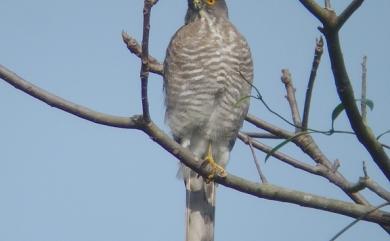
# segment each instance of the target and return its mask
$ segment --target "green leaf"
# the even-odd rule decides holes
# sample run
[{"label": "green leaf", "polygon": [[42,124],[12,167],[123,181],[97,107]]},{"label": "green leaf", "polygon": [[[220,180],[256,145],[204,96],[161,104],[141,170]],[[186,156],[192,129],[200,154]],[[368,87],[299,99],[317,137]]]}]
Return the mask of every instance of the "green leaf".
[{"label": "green leaf", "polygon": [[287,139],[280,143],[276,146],[268,153],[267,154],[265,158],[265,162],[267,162],[267,161],[274,153],[287,144],[296,138],[302,135],[308,134],[308,132],[300,132],[295,135]]},{"label": "green leaf", "polygon": [[[332,113],[332,131],[334,128],[334,123],[337,118],[345,109],[344,105],[341,103],[334,108],[334,109]],[[373,101],[369,99],[365,99],[365,104],[369,107],[372,112],[374,108],[374,103]],[[360,99],[355,99],[356,102],[361,102],[364,100]]]},{"label": "green leaf", "polygon": [[334,123],[337,118],[344,109],[344,106],[341,102],[340,104],[336,106],[332,112],[332,131],[334,128]]},{"label": "green leaf", "polygon": [[372,112],[374,108],[374,102],[372,100],[368,99],[366,99],[365,104],[369,107]]},{"label": "green leaf", "polygon": [[[364,101],[366,105],[370,108],[371,111],[373,111],[374,107],[374,103],[373,101],[369,99],[365,99],[365,101]],[[361,99],[356,99],[356,101],[363,102],[363,100]]]}]

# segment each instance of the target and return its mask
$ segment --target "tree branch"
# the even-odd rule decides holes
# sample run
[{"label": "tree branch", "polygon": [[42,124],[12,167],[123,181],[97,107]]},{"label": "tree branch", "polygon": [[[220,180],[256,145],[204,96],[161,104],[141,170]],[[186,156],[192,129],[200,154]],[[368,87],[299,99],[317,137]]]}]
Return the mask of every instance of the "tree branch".
[{"label": "tree branch", "polygon": [[361,5],[364,1],[365,0],[353,0],[339,16],[337,19],[337,29],[340,29],[345,23],[352,15]]},{"label": "tree branch", "polygon": [[[136,39],[128,35],[126,32],[122,31],[122,38],[127,47],[131,53],[135,55],[139,58],[141,58],[142,50],[141,46],[136,40]],[[162,76],[163,74],[163,66],[158,60],[153,57],[149,55],[149,62],[148,60],[149,67],[149,71],[151,72]]]},{"label": "tree branch", "polygon": [[322,36],[321,36],[319,40],[317,38],[316,43],[315,52],[309,79],[307,87],[305,100],[304,107],[304,111],[302,121],[302,130],[307,130],[308,126],[311,101],[312,93],[316,76],[323,52],[323,46],[324,44]]},{"label": "tree branch", "polygon": [[291,132],[274,125],[271,124],[261,119],[260,119],[249,113],[248,113],[245,119],[246,121],[259,128],[267,131],[276,136],[278,136],[284,139],[288,139],[292,137],[295,134]]},{"label": "tree branch", "polygon": [[110,115],[98,112],[85,107],[78,104],[73,103],[44,90],[32,84],[5,67],[0,64],[0,78],[4,80],[18,89],[42,101],[51,106],[62,110],[69,113],[98,124],[115,127],[131,129],[140,129],[141,127],[142,117],[137,115],[130,117],[122,117]]},{"label": "tree branch", "polygon": [[156,2],[152,0],[145,0],[144,3],[143,16],[144,14],[143,27],[142,49],[141,58],[141,69],[140,73],[141,83],[141,91],[142,107],[144,120],[147,122],[151,121],[149,109],[148,96],[148,88],[149,66],[149,43],[150,21],[150,16],[151,10],[153,6]]},{"label": "tree branch", "polygon": [[251,132],[242,132],[242,134],[244,134],[252,138],[256,138],[269,139],[284,139],[280,137],[272,134],[271,133],[267,133]]},{"label": "tree branch", "polygon": [[247,136],[247,143],[250,148],[253,158],[254,162],[260,178],[260,181],[263,183],[268,183],[268,181],[266,177],[263,173],[261,169],[261,167],[256,155],[252,142],[252,140],[251,138]]},{"label": "tree branch", "polygon": [[319,21],[323,23],[328,17],[329,16],[328,13],[333,11],[330,11],[332,10],[326,8],[322,8],[316,1],[312,0],[299,0],[304,7],[316,17]]},{"label": "tree branch", "polygon": [[370,178],[366,178],[364,181],[365,181],[365,184],[367,187],[369,189],[385,200],[386,200],[390,202],[390,192],[385,189],[382,187],[380,185]]}]

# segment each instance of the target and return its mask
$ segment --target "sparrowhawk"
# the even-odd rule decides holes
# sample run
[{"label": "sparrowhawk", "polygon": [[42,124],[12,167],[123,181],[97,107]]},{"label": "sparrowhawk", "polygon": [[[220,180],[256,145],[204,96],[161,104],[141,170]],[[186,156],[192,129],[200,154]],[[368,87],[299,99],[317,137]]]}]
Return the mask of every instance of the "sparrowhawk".
[{"label": "sparrowhawk", "polygon": [[239,130],[247,113],[249,105],[249,99],[253,77],[253,67],[250,49],[245,39],[232,24],[229,20],[227,6],[225,0],[188,0],[188,8],[185,18],[185,24],[173,36],[167,49],[164,65],[164,81],[166,112],[166,120],[172,132],[174,139],[183,146],[190,149],[197,158],[210,166],[212,173],[208,178],[204,179],[188,168],[183,166],[179,170],[184,180],[186,189],[186,241],[212,241],[214,237],[215,187],[214,182],[210,182],[215,175],[226,176],[224,168],[228,161],[230,152],[235,142]]}]

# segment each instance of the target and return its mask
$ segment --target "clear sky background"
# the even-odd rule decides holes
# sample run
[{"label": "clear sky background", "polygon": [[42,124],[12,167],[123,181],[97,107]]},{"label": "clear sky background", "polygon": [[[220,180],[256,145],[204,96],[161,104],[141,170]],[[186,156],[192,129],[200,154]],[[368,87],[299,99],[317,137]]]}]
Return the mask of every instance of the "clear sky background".
[{"label": "clear sky background", "polygon": [[[139,131],[118,129],[94,124],[48,106],[0,80],[0,241],[65,241],[184,240],[184,209],[185,199],[184,184],[176,179],[177,161]],[[143,0],[118,0],[114,1],[90,0],[51,1],[47,0],[1,0],[0,29],[0,62],[31,82],[66,99],[102,112],[124,116],[140,113],[139,60],[128,52],[121,39],[121,30],[125,31],[141,40]],[[255,66],[255,83],[270,106],[283,115],[290,118],[284,87],[280,81],[280,69],[290,68],[297,90],[297,99],[302,107],[316,39],[320,34],[316,28],[320,23],[297,1],[239,1],[229,0],[231,19],[251,44]],[[294,205],[260,199],[220,186],[217,199],[216,240],[270,241],[289,240],[326,241],[354,219]],[[375,110],[369,113],[368,119],[376,135],[390,129],[389,94],[390,44],[390,2],[386,0],[365,1],[341,32],[345,58],[356,94],[360,93],[361,62],[363,55],[368,55],[368,95],[375,103]],[[341,163],[340,171],[352,182],[362,175],[362,161],[366,160],[370,176],[389,190],[389,184],[354,137],[341,135],[329,137],[315,135],[316,140],[331,160],[339,159]],[[271,158],[265,165],[262,161],[263,171],[271,183],[348,201],[346,195],[323,179],[302,172]],[[162,0],[153,10],[150,51],[157,59],[163,60],[169,39],[183,22],[186,6],[186,0]],[[331,112],[338,102],[326,52],[320,67],[313,98],[310,127],[329,130]],[[233,151],[228,171],[254,181],[259,180],[248,148],[238,141]],[[360,222],[338,240],[390,240],[389,236],[375,224]],[[152,119],[168,132],[163,120],[164,112],[161,77],[152,75],[150,82],[150,99]],[[289,127],[266,111],[262,104],[253,100],[250,112],[274,124]],[[291,144],[282,150],[301,160],[313,163]],[[350,129],[343,114],[337,121],[336,128]],[[373,204],[377,205],[384,202],[367,192],[362,191]],[[349,1],[333,1],[338,12]],[[383,137],[383,142],[390,143],[390,135]],[[257,152],[259,159],[264,160],[264,153]],[[245,130],[253,130],[249,125],[245,125]],[[279,142],[268,142],[273,146]]]}]

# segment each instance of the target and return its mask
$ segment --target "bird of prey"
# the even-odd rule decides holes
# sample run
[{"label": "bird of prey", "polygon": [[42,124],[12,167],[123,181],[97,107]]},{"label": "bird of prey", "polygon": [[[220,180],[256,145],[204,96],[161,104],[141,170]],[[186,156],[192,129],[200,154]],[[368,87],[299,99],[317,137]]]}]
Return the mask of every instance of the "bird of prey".
[{"label": "bird of prey", "polygon": [[224,169],[229,159],[230,153],[249,107],[249,99],[253,77],[253,66],[250,49],[246,40],[229,20],[227,6],[225,0],[188,0],[188,8],[185,18],[185,23],[173,36],[167,49],[164,64],[164,82],[166,113],[166,121],[170,128],[174,139],[184,147],[188,148],[196,157],[211,169],[211,175],[203,178],[187,167],[181,166],[179,171],[184,180],[186,191],[186,241],[212,241],[214,237],[214,225],[216,185],[212,180],[216,175],[224,177],[228,174]]}]

